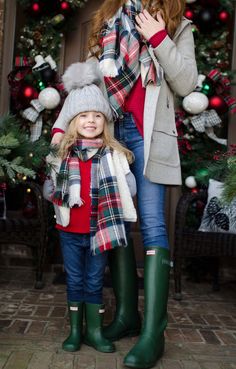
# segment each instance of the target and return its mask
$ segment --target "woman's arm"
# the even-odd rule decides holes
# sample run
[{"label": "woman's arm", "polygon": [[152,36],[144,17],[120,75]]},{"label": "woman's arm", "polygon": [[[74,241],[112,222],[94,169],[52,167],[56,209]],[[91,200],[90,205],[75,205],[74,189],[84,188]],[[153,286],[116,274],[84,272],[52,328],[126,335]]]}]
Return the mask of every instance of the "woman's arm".
[{"label": "woman's arm", "polygon": [[181,96],[185,96],[192,92],[195,88],[197,84],[198,73],[196,64],[194,42],[192,31],[191,24],[187,24],[180,34],[177,38],[175,43],[168,35],[154,50],[154,53],[158,61],[164,70],[165,78],[172,90]]},{"label": "woman's arm", "polygon": [[[194,42],[191,25],[187,20],[187,22],[180,34],[174,41],[167,35],[159,45],[154,50],[154,54],[164,71],[165,77],[172,90],[181,96],[186,96],[196,87],[198,74],[196,64]],[[149,14],[146,10],[145,10],[136,17],[137,26],[136,27],[140,34],[147,40],[153,37],[156,33],[165,30],[165,23],[159,11],[157,14],[156,19]]]}]

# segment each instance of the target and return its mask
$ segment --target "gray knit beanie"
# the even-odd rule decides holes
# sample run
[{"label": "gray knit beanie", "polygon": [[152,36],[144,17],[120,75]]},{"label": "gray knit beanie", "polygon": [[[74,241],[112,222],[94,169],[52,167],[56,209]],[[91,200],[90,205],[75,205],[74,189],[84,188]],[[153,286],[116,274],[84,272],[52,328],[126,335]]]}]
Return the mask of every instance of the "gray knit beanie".
[{"label": "gray knit beanie", "polygon": [[97,63],[91,59],[83,63],[74,63],[69,66],[62,77],[63,82],[65,89],[68,93],[68,95],[65,100],[62,108],[54,126],[63,130],[67,128],[71,120],[80,113],[87,111],[95,111],[103,113],[109,122],[112,121],[112,112],[108,102],[105,98],[100,88],[98,87],[101,83],[103,78],[98,68]]}]

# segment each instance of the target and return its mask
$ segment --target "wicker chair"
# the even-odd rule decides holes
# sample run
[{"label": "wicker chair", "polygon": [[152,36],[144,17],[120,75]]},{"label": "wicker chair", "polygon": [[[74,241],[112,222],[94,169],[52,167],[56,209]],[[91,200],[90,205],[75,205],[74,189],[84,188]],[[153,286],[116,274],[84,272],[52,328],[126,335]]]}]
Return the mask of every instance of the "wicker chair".
[{"label": "wicker chair", "polygon": [[15,190],[19,204],[20,203],[20,194],[26,193],[26,189],[30,189],[36,206],[36,211],[34,216],[25,218],[22,214],[22,209],[13,211],[7,209],[7,219],[0,219],[0,244],[23,244],[32,248],[32,250],[36,266],[36,275],[35,288],[39,289],[43,288],[43,267],[47,243],[47,207],[46,202],[43,198],[42,191],[38,184],[31,182],[26,182],[17,186]]},{"label": "wicker chair", "polygon": [[229,256],[232,257],[236,257],[236,234],[208,232],[201,232],[196,229],[192,229],[187,226],[186,223],[188,211],[193,203],[199,200],[206,204],[207,200],[207,190],[203,190],[197,193],[186,193],[182,195],[178,202],[176,212],[175,231],[174,260],[174,270],[175,292],[174,298],[177,300],[182,300],[181,287],[181,283],[182,263],[183,259],[189,257],[193,258],[200,257],[212,257],[216,258],[215,268],[213,270],[213,289],[215,290],[219,289],[218,273],[219,269],[219,257]]}]

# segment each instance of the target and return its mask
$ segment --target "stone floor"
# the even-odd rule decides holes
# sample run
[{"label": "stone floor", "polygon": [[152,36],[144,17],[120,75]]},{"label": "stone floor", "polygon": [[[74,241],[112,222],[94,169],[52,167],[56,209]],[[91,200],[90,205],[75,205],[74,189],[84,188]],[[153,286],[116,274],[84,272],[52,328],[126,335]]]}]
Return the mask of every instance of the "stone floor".
[{"label": "stone floor", "polygon": [[[33,289],[34,279],[32,268],[2,267],[0,271],[0,369],[123,369],[122,360],[137,338],[123,339],[116,343],[117,352],[110,354],[102,354],[85,345],[77,353],[66,353],[61,350],[61,343],[68,332],[68,325],[66,307],[65,285],[52,283],[55,275],[51,273],[45,273],[46,286],[41,290]],[[211,286],[207,283],[196,284],[184,281],[184,288],[183,300],[179,302],[173,299],[173,281],[171,285],[168,309],[169,313],[169,325],[166,331],[166,350],[163,359],[159,361],[155,367],[157,369],[236,369],[236,283],[228,282],[223,284],[220,292],[211,292]],[[111,289],[106,287],[104,291],[104,297],[107,307],[106,321],[110,321],[114,300]],[[141,312],[143,308],[143,291],[141,290],[139,302]]]}]

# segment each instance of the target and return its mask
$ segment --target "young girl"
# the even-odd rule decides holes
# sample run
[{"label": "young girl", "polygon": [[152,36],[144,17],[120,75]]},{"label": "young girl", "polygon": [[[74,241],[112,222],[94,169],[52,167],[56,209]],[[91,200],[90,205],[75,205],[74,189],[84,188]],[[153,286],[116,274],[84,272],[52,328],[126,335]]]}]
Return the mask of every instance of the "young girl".
[{"label": "young girl", "polygon": [[67,351],[75,351],[79,349],[82,335],[83,309],[85,312],[86,330],[83,338],[83,342],[102,352],[113,352],[115,348],[112,342],[104,337],[102,331],[102,318],[104,311],[102,300],[103,277],[107,260],[107,251],[119,246],[126,246],[127,242],[124,225],[124,221],[136,221],[136,214],[128,184],[128,182],[133,196],[135,191],[135,181],[129,169],[128,160],[132,160],[132,154],[114,139],[109,132],[108,125],[112,116],[110,108],[97,84],[100,78],[94,62],[72,64],[63,75],[64,86],[69,93],[61,110],[60,117],[68,127],[64,137],[59,146],[58,156],[48,155],[47,160],[51,167],[51,182],[44,185],[44,196],[54,202],[57,227],[59,231],[65,270],[67,275],[67,292],[71,331],[69,336],[63,343],[63,349]]},{"label": "young girl", "polygon": [[[191,22],[183,17],[185,0],[105,0],[94,16],[89,44],[90,54],[95,57],[104,77],[104,85],[116,120],[114,125],[116,138],[126,144],[126,147],[134,153],[135,160],[131,168],[137,180],[137,203],[140,217],[140,227],[145,250],[144,273],[144,319],[139,339],[123,361],[127,367],[143,368],[153,367],[164,351],[164,333],[167,323],[167,308],[170,264],[169,246],[165,222],[165,195],[166,185],[181,185],[181,176],[174,108],[174,94],[182,96],[188,95],[195,88],[197,81],[197,72]],[[138,294],[135,261],[133,251],[130,244],[128,248],[113,250],[109,257],[117,306],[114,322],[103,330],[106,337],[115,340],[127,335],[137,334],[140,326],[138,311]],[[59,142],[66,127],[59,120],[55,122],[53,142]]]}]

